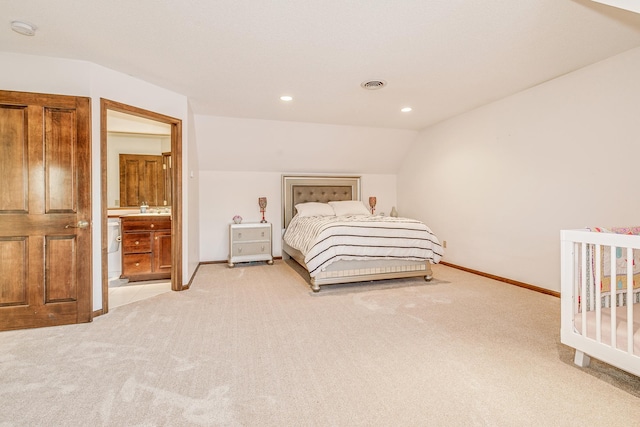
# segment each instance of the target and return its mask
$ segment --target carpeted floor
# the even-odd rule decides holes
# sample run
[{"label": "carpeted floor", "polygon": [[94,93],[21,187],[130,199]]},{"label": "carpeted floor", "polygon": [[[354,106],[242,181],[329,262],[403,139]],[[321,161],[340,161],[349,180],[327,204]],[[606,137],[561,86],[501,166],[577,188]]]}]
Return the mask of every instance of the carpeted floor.
[{"label": "carpeted floor", "polygon": [[319,294],[313,294],[298,270],[282,260],[271,266],[259,263],[228,268],[225,264],[202,265],[189,291],[172,292],[117,308],[87,324],[0,333],[0,426],[488,426],[581,426],[592,425],[625,426],[640,424],[640,379],[596,361],[586,370],[572,365],[573,352],[559,343],[559,299],[442,266],[434,266],[435,279],[429,283],[416,279],[324,287]]}]

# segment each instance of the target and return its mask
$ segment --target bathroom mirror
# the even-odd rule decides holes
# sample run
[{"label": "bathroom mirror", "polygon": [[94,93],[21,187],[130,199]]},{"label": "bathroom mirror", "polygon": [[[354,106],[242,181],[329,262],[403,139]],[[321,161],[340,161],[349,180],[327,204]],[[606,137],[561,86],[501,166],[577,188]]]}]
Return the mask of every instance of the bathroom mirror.
[{"label": "bathroom mirror", "polygon": [[170,125],[119,112],[107,110],[107,201],[108,209],[128,208],[139,207],[142,202],[146,202],[150,206],[171,206],[171,130]]}]

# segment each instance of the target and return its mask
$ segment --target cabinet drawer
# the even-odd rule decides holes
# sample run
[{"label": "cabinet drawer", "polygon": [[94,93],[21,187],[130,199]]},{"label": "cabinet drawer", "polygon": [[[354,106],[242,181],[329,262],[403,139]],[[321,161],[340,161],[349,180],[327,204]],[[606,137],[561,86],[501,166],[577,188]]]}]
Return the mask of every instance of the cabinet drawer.
[{"label": "cabinet drawer", "polygon": [[123,275],[131,275],[149,273],[151,272],[151,254],[149,253],[147,254],[128,254],[123,256]]},{"label": "cabinet drawer", "polygon": [[154,217],[127,218],[125,217],[122,221],[122,228],[123,232],[130,231],[146,231],[169,230],[171,229],[171,219],[168,217],[160,217],[156,218]]},{"label": "cabinet drawer", "polygon": [[142,253],[151,251],[151,233],[125,233],[122,237],[123,249],[124,253]]},{"label": "cabinet drawer", "polygon": [[264,254],[269,255],[271,254],[271,245],[269,240],[264,242],[238,243],[233,244],[232,252],[232,256],[237,257],[243,256],[258,255]]},{"label": "cabinet drawer", "polygon": [[258,228],[232,228],[232,240],[234,243],[238,242],[257,241],[266,241],[270,240],[270,227],[260,227]]}]

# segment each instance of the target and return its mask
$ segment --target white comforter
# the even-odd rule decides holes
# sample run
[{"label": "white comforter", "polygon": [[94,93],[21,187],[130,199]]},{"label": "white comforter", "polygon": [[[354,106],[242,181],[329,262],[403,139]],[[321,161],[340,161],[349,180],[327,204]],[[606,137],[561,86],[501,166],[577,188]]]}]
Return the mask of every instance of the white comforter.
[{"label": "white comforter", "polygon": [[437,238],[425,224],[414,219],[361,215],[351,215],[353,216],[293,217],[284,235],[284,241],[291,247],[300,251],[305,257],[305,263],[312,278],[333,262],[340,260],[397,259],[439,262],[442,256],[442,247]]}]

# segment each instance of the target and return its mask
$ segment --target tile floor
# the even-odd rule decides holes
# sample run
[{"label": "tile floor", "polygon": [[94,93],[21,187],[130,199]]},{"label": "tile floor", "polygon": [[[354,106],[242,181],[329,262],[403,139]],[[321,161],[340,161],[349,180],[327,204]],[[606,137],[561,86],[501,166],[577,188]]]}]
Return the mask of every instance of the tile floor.
[{"label": "tile floor", "polygon": [[108,304],[110,309],[125,305],[133,302],[143,300],[167,292],[171,291],[171,285],[170,281],[153,281],[149,282],[138,283],[134,282],[125,284],[117,287],[109,287],[109,299]]}]

